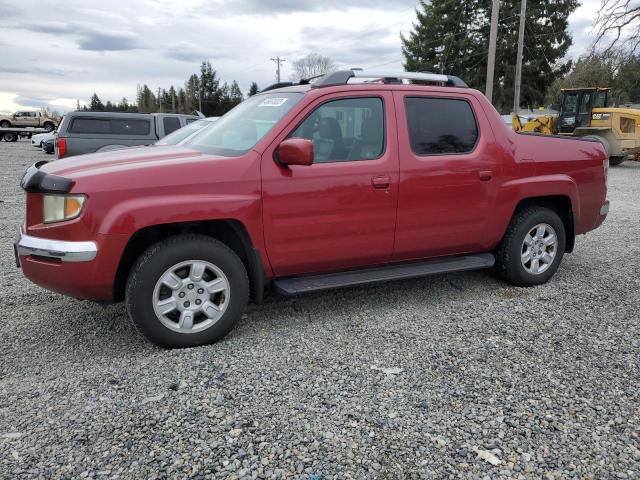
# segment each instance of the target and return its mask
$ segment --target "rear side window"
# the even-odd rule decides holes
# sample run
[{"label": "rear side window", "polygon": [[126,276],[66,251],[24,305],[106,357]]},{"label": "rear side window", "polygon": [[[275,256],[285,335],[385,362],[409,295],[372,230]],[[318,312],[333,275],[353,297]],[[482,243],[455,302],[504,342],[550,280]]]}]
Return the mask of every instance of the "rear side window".
[{"label": "rear side window", "polygon": [[163,123],[164,131],[165,135],[169,134],[178,129],[181,128],[180,119],[177,117],[164,117],[163,119]]},{"label": "rear side window", "polygon": [[150,121],[143,119],[120,119],[116,118],[112,119],[76,118],[72,121],[69,131],[73,133],[95,134],[114,135],[148,135],[150,132]]},{"label": "rear side window", "polygon": [[625,117],[621,117],[620,120],[620,128],[621,132],[627,134],[631,134],[635,133],[635,120],[632,118]]},{"label": "rear side window", "polygon": [[474,148],[478,138],[478,129],[475,117],[470,104],[464,100],[439,98],[413,97],[406,97],[405,103],[411,148],[416,155],[423,155],[459,154],[471,152]]},{"label": "rear side window", "polygon": [[85,133],[106,134],[110,134],[110,124],[109,120],[103,119],[76,118],[73,121],[71,126],[69,130],[74,133]]}]

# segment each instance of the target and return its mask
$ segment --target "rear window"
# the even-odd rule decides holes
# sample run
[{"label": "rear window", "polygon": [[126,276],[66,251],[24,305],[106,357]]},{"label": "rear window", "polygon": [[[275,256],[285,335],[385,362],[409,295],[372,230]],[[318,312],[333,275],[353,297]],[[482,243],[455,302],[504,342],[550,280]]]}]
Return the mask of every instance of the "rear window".
[{"label": "rear window", "polygon": [[150,134],[150,121],[143,119],[122,119],[118,118],[108,119],[86,118],[74,118],[70,126],[69,131],[73,133],[92,134],[117,135],[139,135],[141,136]]},{"label": "rear window", "polygon": [[180,119],[177,117],[164,117],[163,119],[163,123],[164,131],[165,135],[169,134],[181,128]]},{"label": "rear window", "polygon": [[407,97],[405,101],[411,148],[416,155],[424,156],[428,155],[459,154],[472,152],[478,139],[478,129],[474,114],[470,105],[467,101],[460,99],[432,98],[421,97]]}]

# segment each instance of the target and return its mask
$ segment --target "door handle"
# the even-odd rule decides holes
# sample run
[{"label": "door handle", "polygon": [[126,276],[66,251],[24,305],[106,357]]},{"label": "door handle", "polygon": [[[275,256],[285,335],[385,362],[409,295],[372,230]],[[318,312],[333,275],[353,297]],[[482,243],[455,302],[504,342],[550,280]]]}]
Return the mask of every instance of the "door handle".
[{"label": "door handle", "polygon": [[383,176],[376,176],[372,178],[372,184],[375,189],[388,189],[390,185],[390,177],[385,175],[381,175]]},{"label": "door handle", "polygon": [[480,171],[478,172],[479,178],[482,181],[488,181],[492,179],[492,175],[493,175],[492,171],[487,170],[485,171]]}]

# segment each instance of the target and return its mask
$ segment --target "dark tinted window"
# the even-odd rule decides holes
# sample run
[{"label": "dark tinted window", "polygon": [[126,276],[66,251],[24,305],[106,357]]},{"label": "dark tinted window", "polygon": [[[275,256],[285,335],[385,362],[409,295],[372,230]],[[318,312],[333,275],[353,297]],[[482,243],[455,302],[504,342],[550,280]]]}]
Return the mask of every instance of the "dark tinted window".
[{"label": "dark tinted window", "polygon": [[163,120],[164,131],[165,135],[169,134],[178,129],[181,128],[180,121],[178,117],[164,117]]},{"label": "dark tinted window", "polygon": [[468,102],[463,100],[419,97],[408,97],[405,101],[410,140],[413,152],[419,155],[430,155],[464,153],[470,152],[474,147],[478,138],[478,129],[472,109]]},{"label": "dark tinted window", "polygon": [[117,119],[75,118],[72,122],[69,131],[75,133],[117,135],[148,135],[150,132],[150,121],[143,119]]},{"label": "dark tinted window", "polygon": [[110,134],[110,125],[109,120],[105,119],[77,118],[73,120],[70,131],[74,133],[85,133]]},{"label": "dark tinted window", "polygon": [[365,160],[378,158],[382,155],[384,148],[384,112],[382,99],[376,97],[335,100],[328,102],[315,109],[290,136],[296,138],[306,138],[312,140],[314,145],[314,162],[319,163],[337,161]]},{"label": "dark tinted window", "polygon": [[148,135],[150,131],[150,121],[141,119],[110,119],[111,127],[111,134],[130,135]]}]

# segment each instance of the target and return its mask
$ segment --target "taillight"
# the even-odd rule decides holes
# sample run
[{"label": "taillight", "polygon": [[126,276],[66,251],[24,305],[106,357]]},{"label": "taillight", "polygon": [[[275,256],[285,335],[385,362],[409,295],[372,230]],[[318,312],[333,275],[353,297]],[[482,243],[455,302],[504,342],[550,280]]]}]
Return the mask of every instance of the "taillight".
[{"label": "taillight", "polygon": [[56,141],[56,149],[58,158],[61,158],[66,155],[67,151],[67,146],[66,139],[62,138],[57,138]]}]

